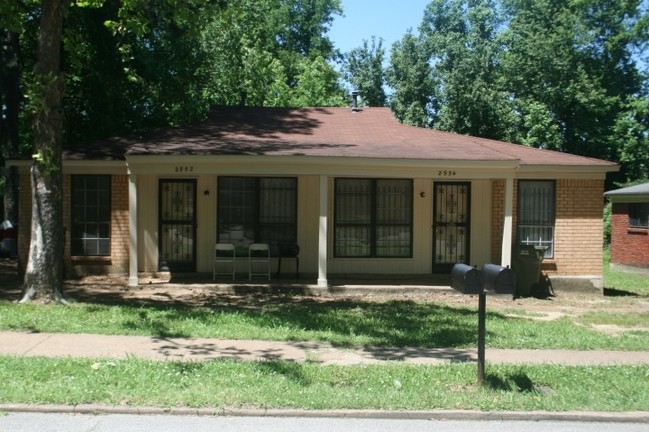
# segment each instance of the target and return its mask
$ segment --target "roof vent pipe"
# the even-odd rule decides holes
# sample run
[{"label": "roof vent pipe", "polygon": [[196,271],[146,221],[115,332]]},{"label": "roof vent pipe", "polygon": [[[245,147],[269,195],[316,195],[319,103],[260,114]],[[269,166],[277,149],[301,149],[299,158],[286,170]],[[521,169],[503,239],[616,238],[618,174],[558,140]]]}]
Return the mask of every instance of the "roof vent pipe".
[{"label": "roof vent pipe", "polygon": [[354,91],[351,93],[352,97],[352,111],[355,112],[359,111],[358,102],[358,95],[359,95],[358,91]]}]

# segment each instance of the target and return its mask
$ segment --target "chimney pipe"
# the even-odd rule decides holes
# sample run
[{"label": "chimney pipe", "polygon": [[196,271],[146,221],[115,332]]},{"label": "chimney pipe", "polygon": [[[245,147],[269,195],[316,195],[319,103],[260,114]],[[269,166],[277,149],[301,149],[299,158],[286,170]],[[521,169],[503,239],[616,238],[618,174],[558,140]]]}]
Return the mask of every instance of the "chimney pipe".
[{"label": "chimney pipe", "polygon": [[351,94],[353,99],[352,104],[352,111],[355,112],[359,111],[358,102],[358,95],[359,95],[358,91],[352,91],[352,93]]}]

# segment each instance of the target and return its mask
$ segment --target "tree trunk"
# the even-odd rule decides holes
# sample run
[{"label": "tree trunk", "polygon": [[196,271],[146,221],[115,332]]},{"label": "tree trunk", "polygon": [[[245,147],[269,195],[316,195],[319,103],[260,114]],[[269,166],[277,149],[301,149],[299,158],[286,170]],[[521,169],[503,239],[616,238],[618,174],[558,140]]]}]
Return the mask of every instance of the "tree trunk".
[{"label": "tree trunk", "polygon": [[32,191],[32,212],[30,249],[24,282],[24,293],[20,303],[31,301],[46,302],[65,302],[62,293],[64,240],[63,236],[61,154],[63,79],[61,68],[61,45],[64,11],[68,0],[42,0],[38,59],[35,69],[35,85],[31,92],[36,104],[33,122],[34,142],[34,161],[31,169]]}]

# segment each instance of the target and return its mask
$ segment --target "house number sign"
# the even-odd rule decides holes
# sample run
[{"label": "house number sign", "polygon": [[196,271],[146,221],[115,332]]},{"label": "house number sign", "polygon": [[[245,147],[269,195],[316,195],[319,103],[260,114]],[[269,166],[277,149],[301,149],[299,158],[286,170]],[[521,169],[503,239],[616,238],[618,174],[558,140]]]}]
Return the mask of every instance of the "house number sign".
[{"label": "house number sign", "polygon": [[452,177],[456,176],[456,171],[454,170],[438,170],[438,177]]},{"label": "house number sign", "polygon": [[174,168],[174,172],[179,173],[187,173],[195,171],[193,166],[175,166]]}]

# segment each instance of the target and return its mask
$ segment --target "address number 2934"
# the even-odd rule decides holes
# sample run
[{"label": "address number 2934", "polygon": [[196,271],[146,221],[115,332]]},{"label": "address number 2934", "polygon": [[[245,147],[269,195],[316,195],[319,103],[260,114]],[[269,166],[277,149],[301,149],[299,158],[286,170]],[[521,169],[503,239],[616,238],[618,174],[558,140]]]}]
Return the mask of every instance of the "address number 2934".
[{"label": "address number 2934", "polygon": [[456,176],[456,171],[452,170],[439,170],[438,172],[438,176],[443,177],[451,177]]}]

